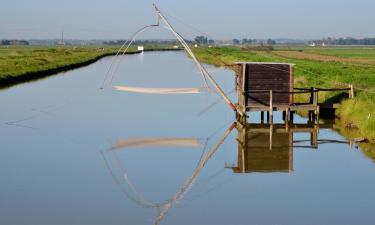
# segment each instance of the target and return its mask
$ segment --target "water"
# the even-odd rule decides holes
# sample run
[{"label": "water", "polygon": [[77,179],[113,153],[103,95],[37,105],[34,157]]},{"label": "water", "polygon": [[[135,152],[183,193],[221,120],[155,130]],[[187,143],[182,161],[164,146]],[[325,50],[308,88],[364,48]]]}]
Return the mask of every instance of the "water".
[{"label": "water", "polygon": [[[373,224],[375,165],[357,149],[346,144],[346,140],[334,131],[321,127],[318,134],[319,145],[317,149],[310,148],[310,135],[317,131],[313,129],[303,133],[274,133],[270,151],[268,126],[254,127],[247,131],[234,128],[219,147],[215,149],[234,121],[234,113],[222,100],[212,106],[221,97],[212,93],[189,95],[148,95],[118,92],[110,88],[98,91],[107,67],[113,58],[106,58],[92,65],[42,80],[17,86],[0,91],[1,112],[0,123],[1,140],[0,175],[0,224],[15,225],[46,224],[89,225],[146,224],[202,224],[315,225]],[[194,64],[181,52],[155,52],[142,55],[125,56],[113,85],[151,87],[200,87],[204,84]],[[233,90],[233,73],[228,70],[218,70],[213,75],[227,93]],[[295,122],[302,124],[306,123],[305,119],[297,117]],[[250,122],[257,122],[259,115],[253,114]],[[244,141],[247,147],[242,147],[236,139]],[[122,144],[124,148],[115,149],[116,144]],[[277,114],[276,122],[281,122],[281,116]],[[344,143],[333,143],[326,140],[337,141]],[[248,137],[243,140],[244,131]]]}]

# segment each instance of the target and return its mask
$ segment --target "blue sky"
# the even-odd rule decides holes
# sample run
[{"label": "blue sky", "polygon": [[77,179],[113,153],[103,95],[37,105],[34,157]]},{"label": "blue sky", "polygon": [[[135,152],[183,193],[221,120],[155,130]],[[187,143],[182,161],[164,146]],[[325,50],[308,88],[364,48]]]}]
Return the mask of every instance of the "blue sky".
[{"label": "blue sky", "polygon": [[[255,38],[287,38],[310,39],[332,36],[341,37],[375,37],[374,25],[375,19],[375,0],[367,0],[346,1],[338,0],[317,0],[313,1],[299,0],[233,0],[229,1],[211,0],[189,0],[185,1],[169,0],[154,0],[162,10],[199,29],[214,39],[227,39],[248,37]],[[67,38],[84,39],[113,39],[128,38],[136,29],[154,22],[155,18],[151,0],[13,0],[2,0],[0,10],[0,38],[33,38],[37,39],[56,38],[63,28]],[[171,18],[171,21],[178,30],[188,38],[201,34]],[[156,30],[145,34],[143,38],[167,38],[171,37],[166,31]]]}]

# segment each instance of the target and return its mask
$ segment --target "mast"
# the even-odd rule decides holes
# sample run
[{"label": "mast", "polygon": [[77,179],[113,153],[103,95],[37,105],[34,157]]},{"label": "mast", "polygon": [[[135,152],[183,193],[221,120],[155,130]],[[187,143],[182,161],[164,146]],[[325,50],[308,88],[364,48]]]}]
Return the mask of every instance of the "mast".
[{"label": "mast", "polygon": [[197,59],[193,53],[191,49],[180,34],[176,32],[169,22],[168,21],[162,14],[158,7],[154,4],[153,5],[157,14],[161,21],[163,21],[169,30],[173,33],[183,46],[186,51],[192,58],[198,67],[204,78],[205,84],[207,88],[208,86],[206,79],[207,78],[209,79],[219,93],[224,99],[229,106],[236,112],[238,112],[238,111],[235,106],[226,95],[225,93],[220,87],[217,83],[208,72]]}]

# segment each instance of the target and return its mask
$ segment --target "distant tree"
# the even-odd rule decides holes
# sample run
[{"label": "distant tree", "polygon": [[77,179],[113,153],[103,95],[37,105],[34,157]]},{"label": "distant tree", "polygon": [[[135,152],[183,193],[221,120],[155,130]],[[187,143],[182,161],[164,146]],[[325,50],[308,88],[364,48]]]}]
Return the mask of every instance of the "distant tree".
[{"label": "distant tree", "polygon": [[209,44],[208,43],[208,38],[204,36],[196,36],[198,37],[194,37],[196,38],[194,39],[196,43],[203,45]]},{"label": "distant tree", "polygon": [[271,39],[268,39],[267,41],[267,45],[275,45],[276,43],[277,42]]},{"label": "distant tree", "polygon": [[232,41],[234,45],[236,45],[240,44],[240,40],[238,39],[233,39]]},{"label": "distant tree", "polygon": [[208,43],[211,45],[215,44],[215,41],[211,39],[207,41],[209,42]]},{"label": "distant tree", "polygon": [[0,43],[0,45],[29,45],[29,42],[24,40],[2,40]]},{"label": "distant tree", "polygon": [[320,40],[316,40],[312,41],[312,42],[320,45],[324,43],[324,44],[335,45],[375,45],[375,38],[370,38],[358,39],[350,37],[344,38],[336,38],[328,37],[330,38],[325,38]]}]

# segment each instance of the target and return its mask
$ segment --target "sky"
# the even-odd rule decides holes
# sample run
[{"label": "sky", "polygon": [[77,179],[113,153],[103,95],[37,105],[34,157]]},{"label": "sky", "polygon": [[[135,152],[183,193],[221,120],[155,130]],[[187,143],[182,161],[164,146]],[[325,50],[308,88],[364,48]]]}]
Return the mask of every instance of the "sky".
[{"label": "sky", "polygon": [[[315,39],[326,37],[375,37],[374,23],[375,19],[375,0],[367,0],[346,1],[338,0],[316,0],[312,1],[302,0],[234,0],[227,1],[217,0],[189,0],[185,1],[169,0],[79,0],[1,0],[0,13],[0,39],[50,39],[59,38],[63,29],[66,39],[125,39],[138,29],[146,25],[155,23],[156,17],[152,6],[152,2],[156,3],[162,11],[166,12],[170,21],[181,34],[188,39],[202,34],[212,39],[228,40],[234,38],[255,38],[259,39],[268,38]],[[157,29],[146,32],[142,38],[173,38],[165,29]]]}]

